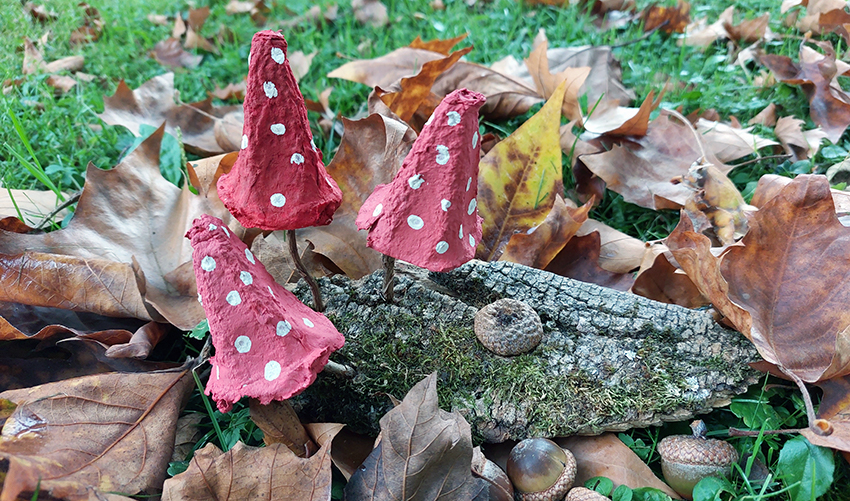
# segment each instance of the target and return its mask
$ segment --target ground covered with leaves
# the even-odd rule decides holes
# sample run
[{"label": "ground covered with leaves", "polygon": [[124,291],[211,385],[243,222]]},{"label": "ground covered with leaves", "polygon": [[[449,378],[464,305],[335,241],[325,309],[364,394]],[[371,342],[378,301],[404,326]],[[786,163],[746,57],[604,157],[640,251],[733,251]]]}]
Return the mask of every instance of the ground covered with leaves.
[{"label": "ground covered with leaves", "polygon": [[[480,149],[477,195],[468,210],[483,217],[481,239],[470,241],[478,260],[509,261],[688,308],[712,309],[718,321],[740,332],[757,347],[766,376],[728,406],[705,416],[709,436],[726,439],[742,456],[726,479],[710,478],[696,486],[695,499],[846,499],[850,445],[848,314],[848,208],[850,97],[845,93],[850,16],[842,0],[714,2],[448,0],[323,2],[203,1],[176,3],[162,0],[86,3],[64,0],[0,5],[3,114],[0,120],[0,341],[5,349],[0,380],[5,422],[0,450],[4,499],[108,499],[162,494],[165,499],[365,499],[437,499],[494,499],[501,486],[481,480],[484,459],[463,416],[439,408],[438,389],[446,374],[393,369],[418,381],[381,420],[381,443],[340,424],[303,423],[287,401],[267,405],[245,398],[224,414],[201,392],[210,374],[207,314],[199,301],[190,242],[183,236],[202,213],[217,217],[282,286],[299,281],[282,233],[243,227],[218,198],[217,179],[232,168],[245,141],[242,126],[251,37],[259,30],[280,30],[290,46],[286,58],[304,97],[314,144],[343,195],[332,224],[297,230],[296,242],[311,276],[360,278],[381,269],[382,259],[355,224],[359,209],[377,186],[391,182],[443,97],[463,87],[486,96],[471,148]],[[664,436],[690,432],[687,421],[597,437],[560,437],[557,441],[574,452],[580,470],[576,481],[616,500],[676,498],[661,479],[657,444]],[[484,457],[504,467],[508,444],[483,444]]]}]

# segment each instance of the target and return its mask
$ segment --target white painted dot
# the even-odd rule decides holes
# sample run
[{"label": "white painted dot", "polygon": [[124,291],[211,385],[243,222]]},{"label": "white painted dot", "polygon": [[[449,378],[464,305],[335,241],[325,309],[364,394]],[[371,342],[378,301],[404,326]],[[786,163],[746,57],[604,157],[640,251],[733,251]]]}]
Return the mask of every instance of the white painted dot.
[{"label": "white painted dot", "polygon": [[286,202],[286,199],[284,195],[280,193],[274,193],[270,198],[270,203],[275,207],[279,208],[284,206]]},{"label": "white painted dot", "polygon": [[448,119],[447,122],[449,126],[455,126],[459,124],[461,120],[461,118],[460,114],[456,111],[449,111],[447,114]]},{"label": "white painted dot", "polygon": [[252,276],[249,272],[245,271],[241,271],[240,274],[240,280],[246,285],[251,285],[253,281],[253,277]]},{"label": "white painted dot", "polygon": [[234,290],[229,292],[226,297],[226,300],[230,305],[235,306],[239,305],[241,302],[241,298],[238,292]]},{"label": "white painted dot", "polygon": [[382,203],[381,205],[380,203],[376,205],[373,211],[373,217],[376,217],[381,214],[382,210]]},{"label": "white painted dot", "polygon": [[209,256],[205,256],[201,262],[201,268],[205,271],[209,272],[213,271],[216,267],[216,263],[213,257]]},{"label": "white painted dot", "polygon": [[424,228],[424,222],[420,216],[414,215],[410,215],[407,219],[407,223],[412,229],[417,230]]},{"label": "white painted dot", "polygon": [[236,338],[234,345],[235,349],[240,353],[246,353],[250,351],[252,344],[251,339],[244,335],[241,335]]},{"label": "white painted dot", "polygon": [[442,199],[441,202],[441,207],[443,211],[447,211],[450,206],[451,206],[451,202],[450,201],[446,199]]},{"label": "white painted dot", "polygon": [[216,225],[211,223],[208,228],[209,231],[213,231],[218,228],[217,227]]},{"label": "white painted dot", "polygon": [[463,239],[463,227],[461,223],[459,230],[459,238],[462,239]]},{"label": "white painted dot", "polygon": [[216,372],[216,378],[217,380],[220,379],[220,369],[218,365],[215,366]]},{"label": "white painted dot", "polygon": [[314,323],[308,319],[306,318],[302,318],[304,325],[311,328],[314,327]]},{"label": "white painted dot", "polygon": [[317,147],[316,146],[313,138],[311,138],[310,145],[311,143],[311,147],[314,152],[317,151]]},{"label": "white painted dot", "polygon": [[474,198],[470,201],[468,209],[468,215],[472,215],[476,209],[477,206],[477,202],[475,198]]},{"label": "white painted dot", "polygon": [[202,306],[203,304],[202,298],[200,294],[200,292],[197,297],[198,301]]},{"label": "white painted dot", "polygon": [[273,296],[275,295],[271,287],[269,286],[267,286],[268,289],[271,295]]},{"label": "white painted dot", "polygon": [[294,164],[303,164],[304,162],[304,156],[299,153],[294,153],[291,157],[291,163]]},{"label": "white painted dot", "polygon": [[469,177],[466,187],[466,191],[469,191],[470,187],[471,189],[472,177]]},{"label": "white painted dot", "polygon": [[241,149],[243,149],[247,148],[248,144],[248,139],[247,135],[243,134],[242,136],[241,145]]},{"label": "white painted dot", "polygon": [[440,165],[445,165],[449,161],[450,157],[448,147],[444,145],[437,145],[436,148],[437,149],[436,162]]},{"label": "white painted dot", "polygon": [[247,61],[250,68],[250,65],[252,53],[250,50],[248,56]]},{"label": "white painted dot", "polygon": [[409,186],[413,189],[418,189],[424,182],[420,174],[414,174],[416,175],[409,177],[408,182]]},{"label": "white painted dot", "polygon": [[447,251],[449,247],[448,243],[444,241],[439,241],[441,242],[438,242],[435,249],[438,254],[443,254]]},{"label": "white painted dot", "polygon": [[255,264],[255,260],[253,255],[250,250],[246,248],[245,251],[246,258],[253,264]]},{"label": "white painted dot", "polygon": [[472,147],[475,148],[476,148],[479,138],[479,133],[480,132],[476,131],[473,136],[472,141]]},{"label": "white painted dot", "polygon": [[229,239],[230,235],[228,228],[226,226],[222,226],[222,229],[226,236],[227,238],[228,236]]},{"label": "white painted dot", "polygon": [[286,128],[284,124],[280,123],[275,123],[270,126],[271,133],[272,132],[277,135],[281,135],[285,134],[286,130]]},{"label": "white painted dot", "polygon": [[291,325],[288,321],[284,320],[278,322],[276,326],[276,335],[282,337],[287,335],[291,330]]},{"label": "white painted dot", "polygon": [[427,120],[424,125],[427,126],[431,124],[433,120],[434,116],[433,113],[432,113]]},{"label": "white painted dot", "polygon": [[475,248],[476,245],[475,240],[472,235],[469,235],[469,243],[471,247]]},{"label": "white painted dot", "polygon": [[279,64],[283,64],[285,62],[286,58],[285,54],[283,50],[277,47],[273,47],[271,50],[271,56],[274,61]]},{"label": "white painted dot", "polygon": [[278,92],[273,82],[268,81],[263,84],[263,88],[264,92],[269,99],[273,98],[277,96]]},{"label": "white painted dot", "polygon": [[276,379],[280,376],[281,372],[281,365],[276,361],[270,361],[265,365],[264,372],[264,378],[268,381],[272,381]]}]

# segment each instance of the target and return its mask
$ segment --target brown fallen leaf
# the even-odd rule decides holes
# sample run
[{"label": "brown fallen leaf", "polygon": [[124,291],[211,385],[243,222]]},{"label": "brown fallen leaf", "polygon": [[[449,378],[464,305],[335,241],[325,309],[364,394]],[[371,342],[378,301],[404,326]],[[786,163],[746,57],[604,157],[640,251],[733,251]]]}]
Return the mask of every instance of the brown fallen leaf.
[{"label": "brown fallen leaf", "polygon": [[[768,174],[761,177],[751,200],[752,205],[756,207],[761,207],[768,201],[778,195],[785,186],[791,183],[792,179],[782,176],[772,174]],[[850,213],[850,195],[847,191],[835,189],[831,189],[832,198],[837,214],[844,215]]]},{"label": "brown fallen leaf", "polygon": [[182,67],[192,69],[197,67],[204,58],[200,55],[194,55],[184,50],[179,39],[172,37],[166,39],[157,43],[154,48],[151,54],[161,65],[173,68]]},{"label": "brown fallen leaf", "polygon": [[419,36],[408,46],[415,49],[422,49],[427,51],[436,52],[447,56],[451,53],[451,49],[458,43],[466,38],[469,35],[465,33],[454,38],[442,40],[443,39],[435,39],[425,42]]},{"label": "brown fallen leaf", "polygon": [[672,265],[664,253],[670,250],[663,244],[654,244],[646,253],[644,261],[631,289],[633,293],[664,303],[675,304],[688,308],[696,308],[710,304],[686,273]]},{"label": "brown fallen leaf", "polygon": [[[372,451],[376,438],[352,432],[349,428],[339,424],[325,423],[309,423],[305,425],[308,432],[315,442],[321,446],[332,440],[331,455],[334,464],[348,481],[359,468]],[[339,427],[343,428],[335,433]]]},{"label": "brown fallen leaf", "polygon": [[84,2],[80,2],[78,6],[84,9],[83,20],[83,24],[74,30],[70,35],[70,42],[72,46],[97,41],[102,33],[104,24],[101,18],[99,11],[94,7]]},{"label": "brown fallen leaf", "polygon": [[632,489],[647,487],[659,489],[674,499],[682,499],[679,495],[655,475],[652,471],[639,457],[614,434],[607,433],[599,436],[579,436],[554,439],[560,446],[570,450],[576,458],[577,470],[574,485],[583,485],[585,481],[598,476],[606,477],[613,481],[615,487],[624,485]]},{"label": "brown fallen leaf", "polygon": [[128,358],[145,359],[149,355],[151,351],[169,332],[171,326],[167,324],[154,322],[148,322],[133,333],[131,339],[125,343],[121,344],[115,344],[109,347],[106,352],[106,356],[110,358]]},{"label": "brown fallen leaf", "polygon": [[792,156],[792,160],[796,161],[811,158],[817,153],[823,140],[827,138],[827,133],[819,127],[808,131],[803,131],[802,128],[805,122],[790,116],[779,118],[775,126],[774,133],[787,153]]},{"label": "brown fallen leaf", "polygon": [[[305,24],[313,24],[319,27],[324,23],[332,24],[337,18],[339,8],[335,3],[324,7],[317,5],[312,6],[306,13],[289,19],[278,24],[281,29],[290,29]],[[252,14],[252,18],[257,22],[256,14]]]},{"label": "brown fallen leaf", "polygon": [[[166,321],[188,331],[204,318],[204,313],[197,301],[193,273],[183,265],[191,260],[191,244],[183,236],[196,216],[205,213],[222,217],[240,238],[247,232],[232,218],[212,189],[206,197],[192,194],[186,186],[181,190],[162,177],[159,168],[160,143],[164,132],[161,127],[111,170],[103,170],[90,165],[86,173],[86,182],[73,219],[65,229],[44,234],[25,235],[0,231],[0,275],[10,282],[0,292],[5,300],[43,306],[56,306],[79,311],[92,311],[149,320]],[[27,280],[10,278],[19,274]],[[70,288],[69,283],[79,284]]]},{"label": "brown fallen leaf", "polygon": [[548,42],[544,39],[530,54],[525,62],[538,93],[542,98],[549,99],[561,83],[566,82],[566,87],[562,109],[562,115],[569,120],[579,120],[582,115],[581,107],[579,103],[579,90],[584,84],[591,71],[590,67],[567,68],[556,74],[550,73],[549,62],[547,55]]},{"label": "brown fallen leaf", "polygon": [[598,263],[599,259],[600,237],[597,231],[584,236],[576,236],[572,238],[544,269],[553,273],[580,281],[592,283],[622,291],[630,290],[635,278],[629,273],[612,273],[600,267]]},{"label": "brown fallen leaf", "polygon": [[0,446],[0,455],[8,464],[1,495],[7,499],[28,498],[37,491],[56,499],[89,500],[91,489],[132,494],[157,491],[162,484],[174,444],[174,428],[178,415],[194,384],[187,368],[181,371],[135,374],[101,374],[0,393],[0,398],[14,402],[18,406],[4,424],[4,439]]},{"label": "brown fallen leaf", "polygon": [[211,95],[223,100],[237,100],[241,101],[244,100],[246,89],[246,80],[244,79],[237,83],[229,83],[224,88],[220,88],[217,84]]},{"label": "brown fallen leaf", "polygon": [[84,62],[84,56],[78,55],[65,57],[45,64],[42,54],[31,40],[24,38],[24,57],[22,67],[22,72],[24,75],[37,73],[41,72],[46,73],[56,73],[64,71],[74,72],[83,68]]},{"label": "brown fallen leaf", "polygon": [[844,9],[847,3],[842,0],[827,0],[795,1],[789,2],[783,1],[781,12],[785,12],[793,6],[802,4],[806,6],[805,14],[797,19],[795,27],[803,33],[810,31],[815,34],[821,34],[820,17],[821,15],[836,9]]},{"label": "brown fallen leaf", "polygon": [[370,26],[373,28],[380,28],[387,25],[389,22],[386,6],[379,0],[352,0],[351,5],[355,18],[359,23]]},{"label": "brown fallen leaf", "polygon": [[[765,203],[750,221],[750,230],[738,246],[730,248],[725,254],[721,263],[721,272],[729,284],[729,298],[752,314],[751,336],[762,358],[809,383],[850,374],[850,354],[844,348],[850,340],[850,314],[845,306],[850,294],[848,275],[850,268],[850,229],[841,225],[836,216],[829,185],[824,176],[801,175],[782,189],[779,194]],[[811,265],[812,255],[819,256],[817,267]]]},{"label": "brown fallen leaf", "polygon": [[777,107],[774,103],[770,103],[761,111],[751,119],[748,122],[749,125],[754,125],[758,124],[770,127],[775,126],[777,121],[776,112]]},{"label": "brown fallen leaf", "polygon": [[729,35],[730,39],[739,45],[755,43],[763,38],[767,32],[770,13],[766,13],[756,18],[742,21],[737,25],[733,25],[731,21],[724,23],[724,27]]},{"label": "brown fallen leaf", "polygon": [[199,425],[204,419],[204,414],[198,413],[183,414],[177,421],[175,429],[175,445],[171,459],[172,462],[190,460],[193,453],[195,445],[202,439],[203,435],[202,429]]},{"label": "brown fallen leaf", "polygon": [[256,399],[251,398],[248,402],[252,420],[263,432],[263,440],[266,445],[279,443],[285,445],[297,456],[303,458],[312,456],[319,449],[311,439],[288,400],[272,401],[267,405],[263,405]]},{"label": "brown fallen leaf", "polygon": [[70,91],[78,82],[73,78],[68,76],[58,75],[50,75],[45,82],[50,86],[54,88],[57,94],[64,94]]},{"label": "brown fallen leaf", "polygon": [[629,273],[639,268],[646,248],[646,243],[636,238],[630,236],[596,220],[589,219],[578,229],[577,236],[585,236],[593,232],[598,232],[600,236],[600,250],[598,263],[603,269],[615,273]]},{"label": "brown fallen leaf", "polygon": [[735,128],[725,123],[711,121],[699,118],[694,126],[701,135],[704,144],[720,161],[725,163],[754,153],[763,148],[779,144],[774,141],[760,137],[751,133],[752,127],[746,128]]},{"label": "brown fallen leaf", "polygon": [[664,7],[656,5],[651,5],[644,10],[641,16],[644,22],[644,31],[648,32],[658,29],[665,33],[683,33],[690,22],[690,4],[682,0],[678,0],[676,7]]},{"label": "brown fallen leaf", "polygon": [[[11,216],[18,217],[18,209],[23,217],[23,222],[30,226],[35,227],[39,226],[45,217],[53,213],[61,202],[53,191],[7,189],[3,188],[0,192],[0,218]],[[52,221],[61,221],[68,213],[67,209],[63,209],[53,215]],[[63,193],[63,197],[67,200],[71,196],[67,193]]]},{"label": "brown fallen leaf", "polygon": [[240,441],[230,450],[224,453],[211,443],[196,451],[186,471],[165,481],[163,488],[163,501],[192,500],[209,500],[288,499],[310,501],[326,500],[330,498],[331,488],[331,474],[330,441],[311,457],[303,460],[294,454],[283,444],[274,444],[260,448],[247,446]]},{"label": "brown fallen leaf", "polygon": [[35,20],[43,24],[58,19],[58,14],[52,9],[48,10],[47,6],[41,5],[37,5],[32,2],[26,2],[23,7],[26,12]]},{"label": "brown fallen leaf", "polygon": [[746,211],[753,208],[745,203],[743,198],[732,181],[718,169],[710,164],[693,165],[685,176],[672,179],[676,183],[680,182],[694,191],[684,205],[685,212],[695,221],[704,217],[710,225],[709,235],[714,237],[723,245],[730,245],[745,234],[748,228]]},{"label": "brown fallen leaf", "polygon": [[459,414],[446,412],[439,408],[436,387],[437,377],[435,372],[418,383],[407,394],[401,404],[391,410],[380,419],[382,439],[359,469],[353,474],[345,488],[346,499],[440,499],[487,500],[489,496],[487,482],[473,476],[471,471],[472,449],[470,425]]},{"label": "brown fallen leaf", "polygon": [[309,71],[313,60],[317,52],[315,51],[309,54],[305,54],[300,50],[289,53],[287,57],[297,84]]},{"label": "brown fallen leaf", "polygon": [[650,92],[639,108],[620,107],[617,101],[604,101],[593,109],[591,115],[583,118],[584,128],[594,134],[604,134],[610,136],[644,136],[647,132],[651,112],[659,104],[654,101],[654,91]]},{"label": "brown fallen leaf", "polygon": [[685,29],[683,41],[685,45],[701,47],[707,47],[712,44],[717,40],[730,37],[728,32],[726,26],[731,24],[734,14],[734,4],[725,9],[714,23],[709,24],[706,18],[699,19],[689,24]]}]

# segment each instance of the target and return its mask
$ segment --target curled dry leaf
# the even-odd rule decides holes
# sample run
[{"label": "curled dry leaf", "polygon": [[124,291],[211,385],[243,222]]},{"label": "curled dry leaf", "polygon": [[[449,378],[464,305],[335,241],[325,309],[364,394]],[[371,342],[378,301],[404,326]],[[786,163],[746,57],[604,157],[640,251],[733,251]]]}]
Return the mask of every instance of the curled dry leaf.
[{"label": "curled dry leaf", "polygon": [[577,236],[584,236],[597,231],[600,236],[600,251],[598,263],[604,269],[614,273],[628,273],[639,268],[645,249],[646,245],[643,241],[630,236],[596,220],[588,219],[577,232]]},{"label": "curled dry leaf", "polygon": [[595,107],[590,117],[584,118],[584,128],[589,132],[595,134],[604,134],[610,136],[644,136],[647,132],[650,115],[656,104],[653,100],[655,91],[651,91],[639,108],[620,107],[618,102],[607,100]]},{"label": "curled dry leaf", "polygon": [[309,423],[304,426],[312,438],[320,446],[324,446],[327,442],[332,441],[331,454],[334,464],[348,481],[359,468],[372,451],[375,443],[375,438],[353,432],[345,425],[329,423]]},{"label": "curled dry leaf", "polygon": [[437,377],[435,373],[422,380],[411,389],[400,404],[381,418],[381,440],[360,468],[352,476],[345,489],[346,498],[383,500],[400,499],[444,499],[485,500],[489,498],[488,487],[484,480],[474,477],[471,472],[472,456],[471,430],[469,425],[461,415],[444,411],[439,408],[436,387]]},{"label": "curled dry leaf", "polygon": [[701,134],[703,142],[721,162],[728,162],[755,153],[760,149],[778,144],[777,142],[760,137],[750,133],[752,127],[744,129],[736,128],[724,123],[710,121],[700,118],[695,125],[697,130]]},{"label": "curled dry leaf", "polygon": [[686,273],[672,265],[664,253],[670,251],[662,244],[656,244],[647,250],[644,261],[631,289],[633,293],[664,303],[675,304],[688,308],[697,308],[710,304]]},{"label": "curled dry leaf", "polygon": [[88,376],[24,389],[3,392],[0,396],[17,404],[15,411],[5,422],[0,455],[9,466],[1,491],[4,498],[15,499],[25,493],[27,498],[36,491],[54,498],[73,500],[88,500],[92,487],[103,492],[120,492],[135,494],[144,491],[153,492],[162,485],[174,442],[175,423],[186,398],[194,386],[188,371],[133,374],[116,373]]},{"label": "curled dry leaf", "polygon": [[415,49],[421,49],[442,54],[448,56],[455,45],[467,37],[467,32],[454,38],[443,40],[439,39],[435,39],[428,41],[423,41],[419,36],[408,46]]},{"label": "curled dry leaf", "polygon": [[131,339],[126,343],[116,344],[108,348],[106,352],[106,356],[112,358],[128,358],[145,359],[159,342],[163,338],[167,335],[170,329],[170,325],[164,323],[152,322],[148,322],[133,333]]},{"label": "curled dry leaf", "polygon": [[288,400],[273,401],[266,405],[262,405],[257,399],[252,398],[248,400],[252,420],[263,432],[263,440],[266,445],[278,443],[285,445],[296,455],[302,458],[311,456],[319,449],[311,439]]},{"label": "curled dry leaf", "polygon": [[542,223],[554,205],[556,195],[563,192],[561,165],[560,132],[561,105],[566,86],[563,82],[540,111],[523,124],[507,138],[497,144],[479,163],[479,191],[477,199],[478,212],[483,219],[481,241],[477,248],[476,257],[486,261],[494,261],[499,259],[512,236],[516,233],[525,232]]},{"label": "curled dry leaf", "polygon": [[220,501],[258,499],[285,499],[315,501],[331,499],[331,474],[330,441],[314,455],[306,459],[299,458],[283,444],[274,444],[261,448],[248,446],[239,441],[232,449],[224,453],[211,443],[196,452],[186,471],[165,481],[162,500],[166,501],[215,499]]},{"label": "curled dry leaf", "polygon": [[[751,228],[739,246],[732,247],[726,253],[721,264],[722,273],[729,284],[729,298],[752,314],[751,336],[762,357],[810,383],[850,374],[850,353],[845,348],[850,341],[850,312],[846,307],[850,293],[850,229],[841,225],[836,216],[828,182],[824,176],[801,175],[782,189],[778,195],[766,202],[750,221]],[[811,266],[812,255],[818,256],[818,266]]]},{"label": "curled dry leaf", "polygon": [[178,38],[170,37],[156,44],[151,54],[161,65],[173,68],[181,67],[190,69],[195,68],[201,63],[203,56],[199,55],[194,55],[184,50]]},{"label": "curled dry leaf", "polygon": [[600,241],[599,232],[593,232],[585,236],[576,236],[572,238],[544,269],[553,273],[573,279],[596,284],[622,291],[628,290],[632,285],[635,279],[629,274],[613,273],[599,267]]},{"label": "curled dry leaf", "polygon": [[548,43],[545,39],[534,48],[525,62],[532,80],[540,96],[545,99],[550,98],[562,82],[566,82],[566,87],[562,109],[562,115],[569,120],[576,120],[581,118],[581,107],[579,103],[579,91],[584,84],[591,71],[590,67],[567,68],[555,74],[551,73],[547,53]]},{"label": "curled dry leaf", "polygon": [[694,191],[685,203],[684,210],[695,221],[704,217],[710,223],[713,234],[722,245],[730,245],[745,234],[748,228],[745,210],[752,207],[745,204],[742,196],[732,181],[718,169],[711,164],[693,165],[686,175],[679,178],[674,178],[673,182],[680,182]]},{"label": "curled dry leaf", "polygon": [[775,126],[774,133],[787,153],[792,156],[793,161],[803,160],[814,157],[819,149],[823,139],[827,139],[827,133],[819,127],[813,130],[803,131],[802,127],[805,121],[788,116],[779,118]]}]

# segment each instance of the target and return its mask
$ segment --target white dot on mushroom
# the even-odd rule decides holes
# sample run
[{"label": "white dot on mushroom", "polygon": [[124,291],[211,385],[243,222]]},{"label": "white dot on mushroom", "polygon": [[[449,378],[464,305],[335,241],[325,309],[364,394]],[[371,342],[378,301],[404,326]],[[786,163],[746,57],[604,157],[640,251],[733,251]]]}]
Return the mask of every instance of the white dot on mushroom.
[{"label": "white dot on mushroom", "polygon": [[461,223],[459,230],[459,234],[458,234],[460,239],[463,239],[463,227]]},{"label": "white dot on mushroom", "polygon": [[271,99],[277,96],[278,92],[273,82],[266,81],[263,85],[263,89],[266,96]]},{"label": "white dot on mushroom", "polygon": [[271,287],[269,286],[267,286],[268,289],[271,295],[274,297],[275,295]]},{"label": "white dot on mushroom", "polygon": [[250,351],[252,344],[251,340],[246,336],[242,335],[237,337],[234,343],[235,350],[240,353],[246,353]]},{"label": "white dot on mushroom", "polygon": [[253,264],[255,264],[255,260],[253,255],[249,249],[245,249],[245,254],[247,259]]},{"label": "white dot on mushroom", "polygon": [[270,203],[275,207],[279,208],[284,206],[286,202],[286,199],[284,195],[280,193],[274,193],[270,198]]},{"label": "white dot on mushroom", "polygon": [[199,292],[197,298],[199,303],[202,305],[203,305],[203,303],[202,298],[200,293]]},{"label": "white dot on mushroom", "polygon": [[441,209],[446,212],[451,205],[451,203],[450,201],[446,199],[442,199],[441,202]]},{"label": "white dot on mushroom", "polygon": [[312,150],[315,152],[317,151],[317,147],[316,146],[313,138],[311,138],[310,142]]},{"label": "white dot on mushroom", "polygon": [[299,153],[294,153],[291,157],[291,163],[294,164],[303,164],[304,162],[304,156]]},{"label": "white dot on mushroom", "polygon": [[275,123],[270,126],[270,131],[277,135],[281,135],[285,134],[286,130],[286,128],[284,124],[280,123]]},{"label": "white dot on mushroom", "polygon": [[409,177],[408,182],[409,186],[413,189],[417,189],[421,187],[421,186],[424,182],[420,174],[414,174],[416,175]]},{"label": "white dot on mushroom", "polygon": [[268,381],[272,381],[276,379],[280,376],[281,372],[281,365],[276,361],[270,361],[265,365],[264,372],[264,378]]},{"label": "white dot on mushroom", "polygon": [[241,302],[241,298],[238,292],[234,290],[229,292],[226,297],[226,300],[230,305],[235,306],[239,305]]},{"label": "white dot on mushroom", "polygon": [[476,245],[475,240],[472,235],[469,235],[469,242],[470,246],[474,248]]},{"label": "white dot on mushroom", "polygon": [[468,209],[468,215],[472,215],[474,212],[477,206],[477,202],[475,198],[473,198],[470,202]]},{"label": "white dot on mushroom", "polygon": [[311,328],[314,327],[314,323],[308,319],[306,318],[302,318],[304,325]]},{"label": "white dot on mushroom", "polygon": [[246,285],[251,285],[253,281],[253,277],[252,276],[249,272],[245,271],[241,271],[240,274],[240,280]]},{"label": "white dot on mushroom", "polygon": [[447,251],[449,247],[448,243],[444,241],[439,241],[441,242],[438,242],[435,249],[438,254],[443,254]]},{"label": "white dot on mushroom", "polygon": [[273,47],[271,50],[271,56],[274,61],[279,64],[283,64],[285,62],[286,58],[285,54],[283,50],[277,47]]},{"label": "white dot on mushroom", "polygon": [[216,225],[211,223],[208,228],[209,231],[213,231],[218,228],[217,227]]},{"label": "white dot on mushroom", "polygon": [[476,147],[479,139],[479,133],[480,132],[476,131],[473,136],[472,141],[472,145],[473,149]]},{"label": "white dot on mushroom", "polygon": [[248,144],[248,136],[244,134],[242,135],[241,144],[241,149],[243,149],[247,148]]},{"label": "white dot on mushroom", "polygon": [[228,236],[229,239],[230,235],[229,231],[226,226],[222,226],[222,229],[226,236],[227,238]]},{"label": "white dot on mushroom", "polygon": [[460,114],[456,111],[449,111],[447,114],[448,118],[447,123],[450,126],[455,126],[459,124],[461,120],[461,118]]},{"label": "white dot on mushroom", "polygon": [[201,261],[201,268],[205,271],[209,272],[213,271],[216,267],[216,263],[214,259],[210,256],[205,256]]},{"label": "white dot on mushroom", "polygon": [[466,187],[466,191],[469,191],[471,186],[472,181],[472,177],[469,177],[467,183]]},{"label": "white dot on mushroom", "polygon": [[410,215],[407,219],[407,223],[412,229],[417,230],[424,228],[424,222],[420,216],[414,215]]},{"label": "white dot on mushroom", "polygon": [[284,320],[278,322],[276,326],[276,335],[282,337],[287,335],[291,330],[291,325],[288,321]]},{"label": "white dot on mushroom", "polygon": [[446,165],[450,159],[450,155],[447,146],[443,145],[437,145],[436,148],[437,152],[436,159],[437,164],[442,165]]},{"label": "white dot on mushroom", "polygon": [[373,217],[376,217],[381,214],[382,210],[382,203],[381,205],[380,203],[376,205],[373,211]]}]

